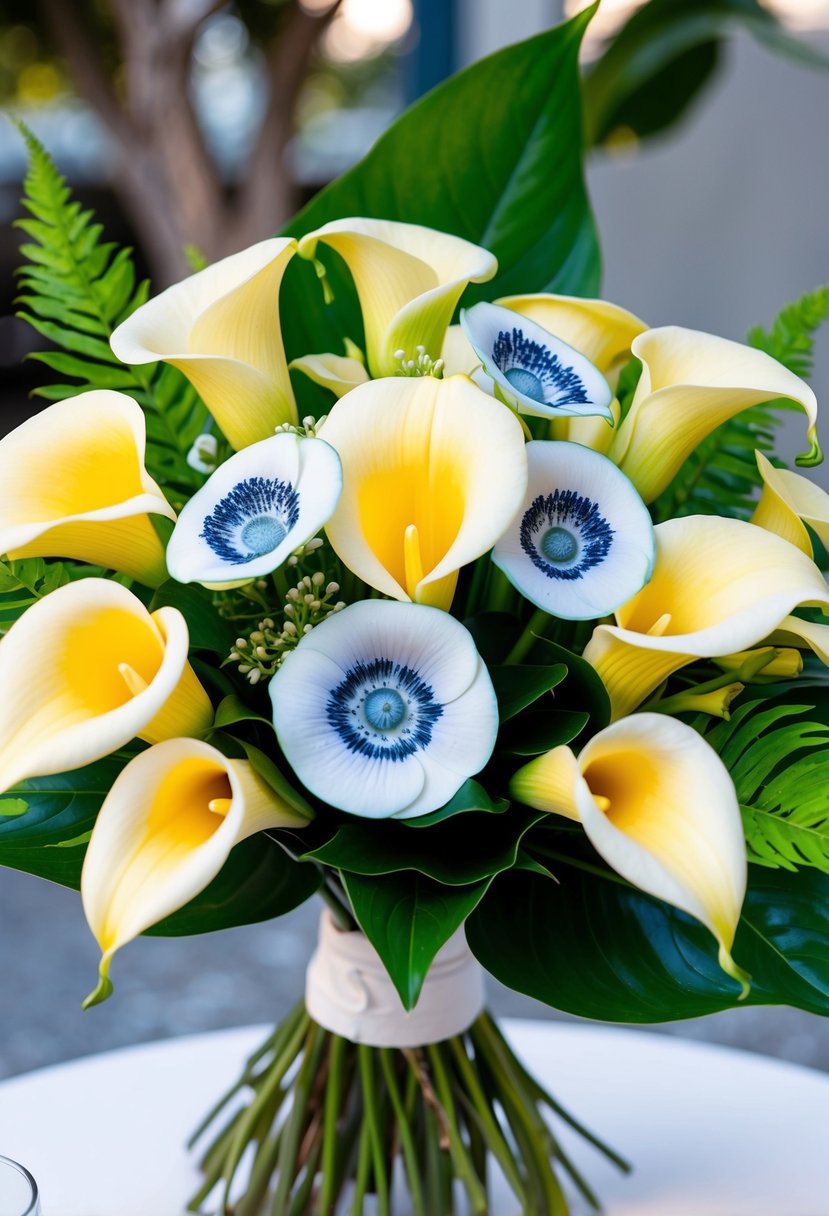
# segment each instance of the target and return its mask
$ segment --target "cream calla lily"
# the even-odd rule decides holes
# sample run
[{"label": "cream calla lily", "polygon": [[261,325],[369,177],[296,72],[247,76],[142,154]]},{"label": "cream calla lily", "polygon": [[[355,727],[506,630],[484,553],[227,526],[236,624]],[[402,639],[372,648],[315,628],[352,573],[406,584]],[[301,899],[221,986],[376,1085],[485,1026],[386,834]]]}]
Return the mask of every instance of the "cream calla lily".
[{"label": "cream calla lily", "polygon": [[189,638],[186,624],[179,610],[165,606],[150,614],[137,597],[117,582],[86,577],[55,590],[24,612],[0,644],[0,782],[2,791],[27,778],[73,770],[108,755],[137,736],[151,743],[178,735],[196,735],[209,728],[213,718],[210,702],[187,660]]},{"label": "cream calla lily", "polygon": [[311,817],[286,804],[246,761],[229,759],[209,744],[195,739],[174,738],[150,748],[129,762],[114,783],[101,808],[89,842],[82,873],[81,891],[85,915],[102,952],[99,986],[86,1002],[87,1006],[107,997],[112,988],[107,974],[115,951],[189,902],[217,876],[235,845],[260,830],[304,826]]},{"label": "cream calla lily", "polygon": [[630,359],[632,341],[648,328],[646,323],[629,311],[617,305],[600,299],[587,299],[543,293],[502,297],[495,302],[531,320],[582,354],[614,384],[621,366]]},{"label": "cream calla lily", "polygon": [[740,812],[734,786],[722,760],[695,730],[667,715],[642,713],[615,723],[592,738],[577,758],[568,747],[559,747],[527,764],[514,776],[510,788],[514,797],[532,807],[566,816],[581,823],[595,849],[613,869],[638,888],[688,913],[706,926],[719,942],[720,965],[747,990],[747,976],[732,962],[731,951],[746,887],[747,863]]},{"label": "cream calla lily", "polygon": [[813,546],[804,523],[814,530],[824,546],[829,545],[829,494],[806,478],[789,470],[775,468],[759,449],[755,454],[759,470],[763,479],[764,487],[752,518],[752,522],[783,537],[811,557],[813,553]]},{"label": "cream calla lily", "polygon": [[464,376],[441,380],[433,378],[384,378],[359,387],[335,404],[318,434],[338,452],[343,466],[343,491],[338,505],[326,528],[330,543],[347,567],[374,588],[395,599],[415,601],[446,609],[450,608],[460,568],[485,553],[502,534],[520,507],[527,482],[527,460],[521,425],[511,410],[483,392]]},{"label": "cream calla lily", "polygon": [[708,516],[688,516],[656,525],[656,558],[651,581],[616,613],[616,625],[598,625],[583,655],[596,668],[610,693],[614,719],[628,714],[673,673],[693,659],[730,655],[756,645],[781,628],[787,632],[782,644],[791,644],[792,635],[813,648],[825,662],[829,659],[829,626],[811,624],[788,615],[799,605],[829,606],[829,588],[816,565],[787,541],[750,523]]},{"label": "cream calla lily", "polygon": [[195,386],[232,446],[238,449],[271,435],[277,425],[298,420],[279,324],[279,289],[286,266],[296,250],[296,242],[287,238],[271,238],[225,258],[164,291],[139,308],[112,333],[111,346],[118,359],[132,365],[163,361],[178,367]]},{"label": "cream calla lily", "polygon": [[143,465],[146,438],[144,415],[137,402],[124,394],[108,390],[93,390],[49,406],[8,434],[0,443],[0,551],[13,559],[32,557],[67,557],[111,568],[154,587],[167,578],[163,545],[149,517],[153,513],[174,520],[176,514]]},{"label": "cream calla lily", "polygon": [[414,358],[419,344],[432,359],[438,359],[451,317],[467,283],[488,281],[497,271],[497,260],[487,250],[454,236],[414,224],[364,218],[348,218],[331,222],[299,240],[299,255],[315,261],[319,242],[331,247],[344,259],[355,283],[363,315],[369,371],[376,377],[393,375],[400,369],[395,354],[402,349],[406,358]]},{"label": "cream calla lily", "polygon": [[625,472],[646,502],[652,502],[667,486],[686,459],[712,430],[749,406],[785,397],[801,406],[806,413],[811,452],[798,459],[798,463],[816,463],[822,458],[816,435],[817,403],[812,388],[764,352],[719,337],[674,326],[648,330],[634,339],[631,352],[643,362],[641,376],[628,413],[617,429],[607,455]]},{"label": "cream calla lily", "polygon": [[308,355],[292,360],[289,366],[304,373],[310,379],[322,387],[331,390],[338,399],[359,385],[367,382],[370,378],[362,361],[354,356],[323,353],[314,355]]}]

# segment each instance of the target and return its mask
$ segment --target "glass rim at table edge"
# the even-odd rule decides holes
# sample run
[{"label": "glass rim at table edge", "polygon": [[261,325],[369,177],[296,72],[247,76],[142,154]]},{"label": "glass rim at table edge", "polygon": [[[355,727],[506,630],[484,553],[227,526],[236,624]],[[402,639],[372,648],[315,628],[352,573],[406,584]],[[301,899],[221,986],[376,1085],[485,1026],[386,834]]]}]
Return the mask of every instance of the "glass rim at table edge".
[{"label": "glass rim at table edge", "polygon": [[0,1154],[0,1166],[7,1165],[11,1167],[21,1174],[25,1181],[29,1183],[32,1192],[31,1199],[27,1208],[19,1213],[19,1216],[37,1216],[39,1210],[38,1206],[39,1202],[39,1192],[37,1182],[29,1170],[20,1163],[13,1159]]}]

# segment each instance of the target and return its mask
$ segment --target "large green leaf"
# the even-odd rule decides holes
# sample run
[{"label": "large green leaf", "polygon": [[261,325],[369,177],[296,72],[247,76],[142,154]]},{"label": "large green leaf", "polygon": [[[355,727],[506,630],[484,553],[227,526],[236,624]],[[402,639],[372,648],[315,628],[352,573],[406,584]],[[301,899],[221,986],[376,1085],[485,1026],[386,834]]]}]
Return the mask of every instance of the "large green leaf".
[{"label": "large green leaf", "polygon": [[414,1008],[428,970],[437,952],[473,910],[486,891],[489,880],[461,887],[446,887],[414,872],[379,877],[364,877],[352,874],[342,875],[357,922],[379,955],[407,1010]]},{"label": "large green leaf", "polygon": [[[592,8],[559,27],[490,55],[437,87],[404,113],[358,165],[321,192],[287,227],[288,234],[300,236],[336,218],[353,215],[399,220],[434,227],[487,247],[499,258],[499,272],[494,281],[471,290],[468,298],[494,298],[505,293],[552,290],[574,294],[595,294],[599,278],[599,253],[582,176],[582,147],[578,50]],[[283,319],[290,355],[326,348],[337,332],[355,336],[341,315],[333,327],[312,268],[294,259],[287,272],[283,297],[295,305]],[[340,306],[338,285],[335,281],[335,308]]]},{"label": "large green leaf", "polygon": [[[559,882],[526,872],[499,875],[466,926],[470,945],[482,964],[500,981],[552,1006],[584,1017],[625,1022],[657,1022],[704,1015],[738,1005],[739,987],[718,968],[716,944],[708,931],[685,915],[609,877],[605,879],[563,863],[549,862]],[[786,1004],[829,1016],[829,877],[811,870],[796,874],[754,868],[734,949],[735,958],[753,977],[747,1004]]]}]

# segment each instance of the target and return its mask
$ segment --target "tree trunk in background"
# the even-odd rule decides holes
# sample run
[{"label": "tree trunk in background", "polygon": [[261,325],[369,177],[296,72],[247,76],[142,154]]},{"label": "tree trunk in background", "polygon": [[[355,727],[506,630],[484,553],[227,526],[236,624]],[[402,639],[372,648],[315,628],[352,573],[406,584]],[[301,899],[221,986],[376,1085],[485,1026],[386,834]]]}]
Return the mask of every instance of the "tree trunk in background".
[{"label": "tree trunk in background", "polygon": [[79,94],[89,103],[112,138],[118,158],[112,186],[133,226],[150,265],[154,286],[158,290],[190,273],[186,249],[191,244],[210,262],[273,234],[296,209],[297,191],[284,163],[284,150],[293,133],[296,101],[320,36],[342,0],[318,17],[303,11],[295,0],[286,0],[279,13],[279,25],[266,51],[267,102],[253,150],[239,182],[230,190],[207,148],[193,108],[190,90],[193,46],[202,22],[224,6],[225,0],[108,0],[123,66],[123,95],[117,96],[112,84],[112,66],[102,59],[94,26],[88,21],[82,5],[67,5],[64,0],[40,0],[43,14],[70,69]]}]

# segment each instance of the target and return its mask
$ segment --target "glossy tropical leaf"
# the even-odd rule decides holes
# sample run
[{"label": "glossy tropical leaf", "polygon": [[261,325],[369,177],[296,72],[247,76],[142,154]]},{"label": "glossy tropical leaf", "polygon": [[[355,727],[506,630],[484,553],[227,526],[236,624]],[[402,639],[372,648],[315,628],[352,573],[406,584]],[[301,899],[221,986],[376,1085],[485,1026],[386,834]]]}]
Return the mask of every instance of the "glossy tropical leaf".
[{"label": "glossy tropical leaf", "polygon": [[585,712],[565,710],[549,709],[524,715],[512,727],[505,731],[499,741],[499,752],[517,756],[532,756],[539,755],[558,746],[571,743],[583,731],[590,721],[590,715]]},{"label": "glossy tropical leaf", "polygon": [[[287,227],[286,233],[299,236],[341,216],[356,215],[405,221],[433,227],[487,247],[499,258],[499,273],[494,280],[469,291],[469,301],[516,292],[551,290],[574,294],[592,294],[598,289],[599,253],[582,176],[581,100],[577,60],[582,34],[593,11],[588,10],[565,24],[485,58],[435,88],[399,118],[359,164],[316,196]],[[316,350],[338,349],[343,336],[355,337],[355,324],[345,311],[334,317],[326,312],[312,267],[295,259],[286,272],[283,296],[296,304],[283,319],[290,357]],[[342,308],[339,283],[335,278],[335,310]]]},{"label": "glossy tropical leaf", "polygon": [[502,813],[508,809],[510,803],[504,798],[492,799],[484,788],[474,779],[468,778],[449,802],[434,812],[403,821],[404,825],[410,828],[419,828],[430,827],[454,816],[471,812]]},{"label": "glossy tropical leaf", "polygon": [[[633,1023],[659,1022],[708,1014],[738,1005],[739,987],[719,969],[714,938],[691,918],[631,888],[611,875],[606,878],[545,858],[559,882],[524,871],[500,875],[467,924],[468,943],[482,964],[500,981],[554,1007],[583,1017]],[[829,1016],[829,877],[811,870],[793,874],[752,867],[748,893],[733,955],[753,978],[746,1004],[786,1004]]]},{"label": "glossy tropical leaf", "polygon": [[231,623],[221,618],[213,605],[211,593],[198,585],[184,585],[171,579],[161,585],[155,593],[150,604],[151,612],[162,606],[172,606],[179,610],[187,622],[192,649],[209,651],[223,659],[229,655],[235,635]]},{"label": "glossy tropical leaf", "polygon": [[465,920],[483,896],[489,883],[489,879],[461,887],[445,887],[418,873],[410,872],[378,877],[364,877],[353,874],[343,875],[346,890],[359,925],[378,953],[407,1010],[414,1008],[430,965],[438,951]]},{"label": "glossy tropical leaf", "polygon": [[514,664],[489,668],[498,701],[500,722],[504,723],[543,698],[552,705],[552,700],[545,695],[561,684],[569,671],[564,662],[545,665]]}]

